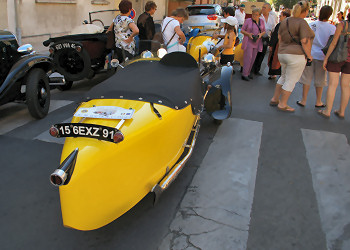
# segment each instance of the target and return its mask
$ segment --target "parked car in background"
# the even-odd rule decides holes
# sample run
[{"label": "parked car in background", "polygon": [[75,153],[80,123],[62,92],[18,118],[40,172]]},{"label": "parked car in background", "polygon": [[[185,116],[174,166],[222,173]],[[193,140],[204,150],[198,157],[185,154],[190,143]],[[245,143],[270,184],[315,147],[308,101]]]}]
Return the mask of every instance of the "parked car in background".
[{"label": "parked car in background", "polygon": [[112,44],[114,44],[114,37],[109,36],[106,32],[112,20],[107,26],[99,19],[92,19],[91,15],[95,13],[108,12],[117,12],[117,10],[105,10],[99,11],[89,12],[89,21],[85,20],[82,25],[78,26],[71,31],[71,34],[63,36],[51,38],[43,42],[44,46],[49,47],[50,55],[53,61],[55,71],[61,74],[64,78],[64,84],[57,86],[60,90],[67,90],[71,88],[74,81],[78,81],[87,78],[92,78],[96,73],[105,72],[112,69],[110,62],[113,56],[111,48],[108,45],[108,40],[112,40]]},{"label": "parked car in background", "polygon": [[183,29],[184,27],[185,32],[190,30],[191,29],[198,28],[202,31],[208,31],[217,29],[219,27],[221,18],[222,18],[222,8],[220,5],[216,4],[202,4],[200,5],[190,5],[186,8],[189,14],[189,16],[188,20],[185,20],[183,24]]},{"label": "parked car in background", "polygon": [[45,55],[35,53],[31,45],[29,44],[19,46],[16,37],[11,32],[0,30],[0,105],[1,105],[14,101],[25,101],[28,107],[30,114],[35,118],[40,119],[46,116],[48,112],[50,103],[50,90],[48,73],[52,67],[51,58]]}]

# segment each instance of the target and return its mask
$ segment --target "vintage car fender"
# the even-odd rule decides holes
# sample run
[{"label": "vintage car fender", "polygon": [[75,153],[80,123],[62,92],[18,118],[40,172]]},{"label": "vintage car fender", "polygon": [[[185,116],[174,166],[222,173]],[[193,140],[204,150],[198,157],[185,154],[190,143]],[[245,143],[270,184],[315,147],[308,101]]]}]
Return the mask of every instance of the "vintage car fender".
[{"label": "vintage car fender", "polygon": [[18,81],[21,79],[33,68],[36,67],[43,68],[45,72],[49,71],[52,67],[52,62],[51,58],[45,55],[37,54],[32,54],[24,56],[13,65],[10,71],[2,85],[0,87],[0,97],[1,103],[6,103],[10,97],[6,94],[14,88],[20,88],[21,83]]}]

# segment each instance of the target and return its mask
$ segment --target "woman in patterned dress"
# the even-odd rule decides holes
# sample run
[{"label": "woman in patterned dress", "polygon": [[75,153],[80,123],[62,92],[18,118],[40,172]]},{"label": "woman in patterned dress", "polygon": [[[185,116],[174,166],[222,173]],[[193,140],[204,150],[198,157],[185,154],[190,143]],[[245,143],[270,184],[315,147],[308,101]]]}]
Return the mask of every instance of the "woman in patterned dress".
[{"label": "woman in patterned dress", "polygon": [[132,7],[132,3],[127,0],[122,0],[119,5],[119,9],[121,13],[120,15],[116,16],[108,30],[114,30],[115,39],[116,53],[119,61],[122,62],[124,61],[124,58],[132,58],[135,54],[135,44],[134,37],[139,33],[139,29],[132,19],[129,17],[131,13]]}]

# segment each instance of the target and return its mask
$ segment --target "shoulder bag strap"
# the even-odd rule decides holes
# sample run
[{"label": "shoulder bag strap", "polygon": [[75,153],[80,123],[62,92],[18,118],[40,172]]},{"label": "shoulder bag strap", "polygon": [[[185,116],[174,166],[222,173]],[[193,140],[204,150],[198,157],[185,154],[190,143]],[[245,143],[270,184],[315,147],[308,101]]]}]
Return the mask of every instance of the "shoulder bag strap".
[{"label": "shoulder bag strap", "polygon": [[[169,21],[166,25],[162,31],[162,35],[164,35],[164,33],[163,33],[170,22],[174,21],[176,19],[173,19]],[[168,43],[164,45],[166,46],[171,42],[174,37],[176,33],[175,31],[173,35],[171,38],[168,42]]]},{"label": "shoulder bag strap", "polygon": [[289,29],[289,25],[288,18],[286,21],[287,25],[287,29],[289,34],[294,42],[300,45],[302,45],[300,41],[299,42],[297,41],[296,40],[291,33]]},{"label": "shoulder bag strap", "polygon": [[257,24],[253,19],[253,21],[258,27],[260,33],[261,33],[260,24],[260,17],[259,19],[259,24]]}]

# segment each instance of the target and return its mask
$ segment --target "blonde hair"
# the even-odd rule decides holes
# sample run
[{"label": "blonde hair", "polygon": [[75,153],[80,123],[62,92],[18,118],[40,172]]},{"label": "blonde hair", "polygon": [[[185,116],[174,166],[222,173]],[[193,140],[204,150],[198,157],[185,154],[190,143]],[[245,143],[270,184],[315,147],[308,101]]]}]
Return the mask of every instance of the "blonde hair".
[{"label": "blonde hair", "polygon": [[308,10],[309,10],[310,6],[308,2],[302,0],[302,1],[297,2],[293,7],[292,14],[293,17],[299,17],[300,15]]}]

